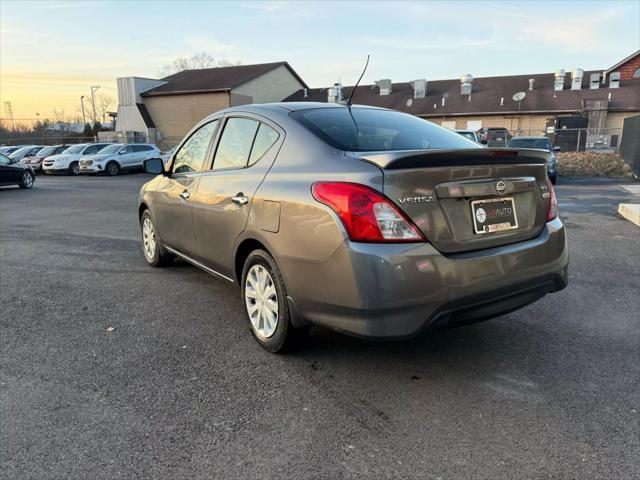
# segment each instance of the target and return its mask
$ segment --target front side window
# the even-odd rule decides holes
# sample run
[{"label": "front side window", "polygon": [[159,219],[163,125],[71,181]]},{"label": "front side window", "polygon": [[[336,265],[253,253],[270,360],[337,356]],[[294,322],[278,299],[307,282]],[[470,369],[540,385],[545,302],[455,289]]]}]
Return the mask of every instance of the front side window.
[{"label": "front side window", "polygon": [[68,154],[78,154],[82,152],[86,145],[75,145],[70,147],[63,153]]},{"label": "front side window", "polygon": [[408,114],[383,109],[335,107],[331,108],[307,109],[291,112],[291,116],[328,144],[342,151],[379,151],[429,149],[469,149],[482,147],[454,132],[438,126],[430,122]]},{"label": "front side window", "polygon": [[245,167],[248,163],[251,150],[253,143],[259,124],[257,121],[245,118],[229,118],[226,123],[216,151],[213,167],[214,170],[230,168],[240,168]]},{"label": "front side window", "polygon": [[204,125],[198,130],[185,142],[174,156],[173,169],[173,173],[185,173],[201,171],[203,166],[208,149],[210,143],[217,126],[219,120],[215,120]]}]

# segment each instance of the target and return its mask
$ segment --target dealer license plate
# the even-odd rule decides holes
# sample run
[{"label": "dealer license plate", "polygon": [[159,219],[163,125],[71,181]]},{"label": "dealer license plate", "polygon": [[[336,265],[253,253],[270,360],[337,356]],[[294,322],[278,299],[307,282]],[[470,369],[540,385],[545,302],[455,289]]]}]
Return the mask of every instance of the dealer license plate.
[{"label": "dealer license plate", "polygon": [[476,234],[481,234],[490,233],[514,229],[518,228],[517,219],[513,197],[504,197],[495,199],[477,200],[471,202],[473,223],[474,223],[474,230]]}]

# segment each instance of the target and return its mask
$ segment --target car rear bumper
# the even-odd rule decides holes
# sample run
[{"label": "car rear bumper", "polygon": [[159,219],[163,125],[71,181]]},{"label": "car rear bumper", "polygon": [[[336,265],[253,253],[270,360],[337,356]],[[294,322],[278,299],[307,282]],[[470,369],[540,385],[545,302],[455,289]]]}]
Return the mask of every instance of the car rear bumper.
[{"label": "car rear bumper", "polygon": [[303,282],[288,287],[297,314],[309,323],[321,325],[355,335],[367,337],[400,338],[414,335],[426,328],[439,326],[468,324],[498,316],[520,308],[550,293],[563,289],[567,286],[568,249],[564,225],[557,219],[550,222],[537,238],[515,244],[460,254],[444,255],[429,244],[367,244],[346,242],[326,263],[310,265],[297,265],[286,259],[287,277],[304,278]]}]

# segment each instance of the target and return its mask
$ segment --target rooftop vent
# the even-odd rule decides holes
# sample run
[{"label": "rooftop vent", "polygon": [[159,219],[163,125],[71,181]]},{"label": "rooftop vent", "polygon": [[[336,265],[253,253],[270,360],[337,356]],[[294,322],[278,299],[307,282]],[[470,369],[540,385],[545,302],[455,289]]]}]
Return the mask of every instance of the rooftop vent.
[{"label": "rooftop vent", "polygon": [[461,95],[471,95],[472,91],[472,87],[474,78],[471,74],[465,74],[460,78],[461,86]]},{"label": "rooftop vent", "polygon": [[600,73],[591,73],[590,76],[590,89],[598,89],[600,85]]},{"label": "rooftop vent", "polygon": [[620,84],[620,72],[611,72],[609,76],[609,88],[619,88]]},{"label": "rooftop vent", "polygon": [[424,79],[418,79],[411,82],[410,83],[414,91],[414,98],[423,98],[426,96],[427,90],[427,81]]},{"label": "rooftop vent", "polygon": [[580,68],[577,68],[572,71],[572,80],[571,89],[574,90],[580,90],[582,86],[582,81],[584,74],[584,70]]},{"label": "rooftop vent", "polygon": [[534,78],[530,78],[529,81],[529,91],[533,91],[534,89],[534,84],[535,80]]},{"label": "rooftop vent", "polygon": [[565,74],[565,70],[563,69],[559,69],[555,71],[554,78],[554,91],[562,91],[564,87]]},{"label": "rooftop vent", "polygon": [[330,103],[339,103],[342,99],[342,85],[339,83],[335,83],[333,86],[328,89],[327,102]]},{"label": "rooftop vent", "polygon": [[380,80],[375,82],[375,83],[379,88],[379,94],[382,95],[389,95],[392,91],[392,83],[391,79],[384,79]]}]

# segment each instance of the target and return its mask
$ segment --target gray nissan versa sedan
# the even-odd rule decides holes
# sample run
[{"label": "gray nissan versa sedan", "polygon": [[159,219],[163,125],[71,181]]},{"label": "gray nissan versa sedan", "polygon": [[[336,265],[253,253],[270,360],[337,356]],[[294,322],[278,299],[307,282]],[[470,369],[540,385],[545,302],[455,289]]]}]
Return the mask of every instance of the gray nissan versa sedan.
[{"label": "gray nissan versa sedan", "polygon": [[545,171],[546,153],[538,150],[486,149],[452,132],[414,116],[379,108],[312,103],[282,103],[233,107],[205,118],[185,137],[165,166],[160,158],[145,161],[145,170],[158,175],[140,189],[139,212],[144,256],[151,266],[165,266],[176,256],[241,287],[242,299],[253,335],[266,350],[276,352],[293,345],[309,325],[317,325],[364,337],[405,338],[429,327],[467,324],[511,312],[567,285],[568,247],[555,195]]}]

